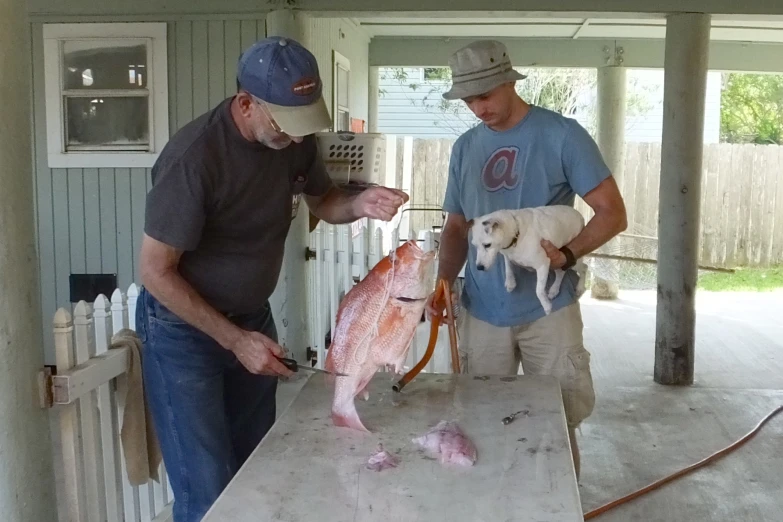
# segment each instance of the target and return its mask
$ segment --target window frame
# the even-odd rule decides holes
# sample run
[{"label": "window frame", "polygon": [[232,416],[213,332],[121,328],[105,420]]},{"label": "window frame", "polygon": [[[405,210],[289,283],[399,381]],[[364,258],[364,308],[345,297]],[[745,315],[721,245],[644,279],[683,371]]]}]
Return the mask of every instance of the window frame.
[{"label": "window frame", "polygon": [[[332,93],[333,105],[332,109],[333,119],[333,131],[338,133],[338,127],[341,113],[347,114],[347,131],[350,131],[351,125],[351,113],[350,109],[351,95],[350,61],[344,55],[333,49]],[[339,100],[338,86],[340,87],[338,80],[338,68],[345,70],[347,74],[347,82],[346,88],[347,105],[340,105]]]},{"label": "window frame", "polygon": [[[50,168],[147,168],[152,166],[169,138],[169,124],[167,23],[132,23],[118,22],[114,23],[43,23],[44,72],[48,163]],[[65,151],[66,127],[61,46],[64,40],[116,40],[130,39],[147,39],[147,73],[149,138],[150,142],[149,150],[132,150],[139,145],[120,146],[108,145],[104,148],[90,147],[95,150],[77,150]]]}]

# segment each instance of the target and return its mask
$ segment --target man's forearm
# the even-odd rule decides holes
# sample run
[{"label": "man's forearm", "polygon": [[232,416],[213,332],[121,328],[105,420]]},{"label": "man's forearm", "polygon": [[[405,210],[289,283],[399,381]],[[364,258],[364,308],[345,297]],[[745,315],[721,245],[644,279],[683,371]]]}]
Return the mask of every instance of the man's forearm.
[{"label": "man's forearm", "polygon": [[438,279],[445,279],[451,289],[459,273],[466,261],[468,252],[468,243],[465,234],[446,227],[441,235],[439,253]]},{"label": "man's forearm", "polygon": [[167,308],[179,317],[211,337],[226,349],[231,349],[243,334],[243,330],[236,326],[206,302],[193,288],[174,268],[162,272],[148,273],[144,279],[145,288]]},{"label": "man's forearm", "polygon": [[349,192],[335,186],[327,194],[315,208],[310,208],[311,212],[320,219],[328,223],[335,224],[344,224],[351,223],[359,219],[353,207],[352,203],[357,194]]},{"label": "man's forearm", "polygon": [[577,259],[596,250],[627,228],[627,224],[625,212],[598,211],[588,222],[584,228],[567,246],[573,253]]}]

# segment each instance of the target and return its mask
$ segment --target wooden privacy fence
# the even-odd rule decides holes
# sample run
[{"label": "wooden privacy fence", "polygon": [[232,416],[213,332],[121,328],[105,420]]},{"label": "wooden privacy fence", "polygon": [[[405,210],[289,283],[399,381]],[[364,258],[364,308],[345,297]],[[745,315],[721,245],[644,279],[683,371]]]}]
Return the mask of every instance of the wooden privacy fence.
[{"label": "wooden privacy fence", "polygon": [[[775,145],[731,144],[706,144],[704,152],[701,192],[700,243],[700,264],[720,267],[771,266],[783,264],[783,147]],[[644,240],[643,249],[649,250],[650,240],[655,242],[658,232],[659,185],[661,161],[661,143],[626,143],[624,171],[618,180],[626,203],[629,224],[628,233]],[[393,141],[396,148],[396,185],[410,191],[410,207],[441,207],[445,193],[453,139],[414,139],[410,137],[399,137]],[[410,214],[410,233],[414,234],[441,224],[441,216],[436,213],[419,212]],[[590,208],[577,198],[577,208],[590,218]],[[620,249],[627,250],[630,246],[620,245]],[[404,238],[407,231],[403,230],[400,234]]]},{"label": "wooden privacy fence", "polygon": [[161,522],[171,520],[171,503],[173,499],[164,466],[160,466],[161,483],[153,481],[139,487],[130,485],[120,437],[128,388],[127,375],[130,360],[128,348],[111,348],[111,337],[124,328],[135,330],[135,311],[138,289],[133,283],[126,294],[117,289],[109,300],[103,295],[98,296],[93,304],[81,301],[74,306],[73,313],[62,307],[54,316],[54,331],[57,373],[53,378],[51,401],[58,414],[64,474],[62,519],[72,522]]}]

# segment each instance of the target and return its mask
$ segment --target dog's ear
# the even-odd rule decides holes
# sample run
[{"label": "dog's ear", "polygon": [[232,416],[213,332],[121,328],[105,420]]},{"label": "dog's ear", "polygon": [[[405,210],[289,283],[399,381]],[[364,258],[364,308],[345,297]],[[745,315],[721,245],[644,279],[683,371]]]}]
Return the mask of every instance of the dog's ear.
[{"label": "dog's ear", "polygon": [[500,225],[499,221],[495,218],[491,218],[482,222],[483,227],[484,225],[485,230],[487,233],[491,233],[495,231]]}]

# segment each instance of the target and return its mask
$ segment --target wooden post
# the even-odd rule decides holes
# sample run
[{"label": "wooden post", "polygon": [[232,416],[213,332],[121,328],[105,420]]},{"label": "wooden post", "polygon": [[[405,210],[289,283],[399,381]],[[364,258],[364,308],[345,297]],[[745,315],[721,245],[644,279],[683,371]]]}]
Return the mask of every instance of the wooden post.
[{"label": "wooden post", "polygon": [[699,223],[705,104],[710,28],[710,15],[692,14],[668,15],[665,50],[664,109],[659,198],[659,228],[657,317],[654,378],[657,383],[686,385],[693,384],[695,331],[695,300],[699,244]]},{"label": "wooden post", "polygon": [[30,24],[27,13],[27,2],[23,0],[2,0],[0,4],[0,100],[3,121],[0,142],[0,449],[2,464],[0,471],[0,519],[10,521],[42,521],[57,520],[56,494],[48,409],[42,409],[36,392],[38,377],[44,366],[43,329],[37,260],[31,143]]}]

